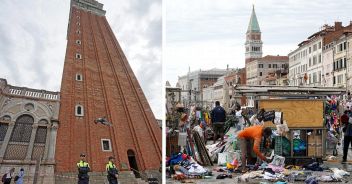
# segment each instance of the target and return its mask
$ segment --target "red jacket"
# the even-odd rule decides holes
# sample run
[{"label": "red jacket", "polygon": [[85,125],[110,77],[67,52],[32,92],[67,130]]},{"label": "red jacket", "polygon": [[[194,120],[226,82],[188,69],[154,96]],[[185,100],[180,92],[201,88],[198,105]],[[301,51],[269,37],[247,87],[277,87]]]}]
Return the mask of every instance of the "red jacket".
[{"label": "red jacket", "polygon": [[347,114],[343,114],[340,118],[340,120],[342,124],[342,125],[346,125],[347,124],[349,120],[349,116]]}]

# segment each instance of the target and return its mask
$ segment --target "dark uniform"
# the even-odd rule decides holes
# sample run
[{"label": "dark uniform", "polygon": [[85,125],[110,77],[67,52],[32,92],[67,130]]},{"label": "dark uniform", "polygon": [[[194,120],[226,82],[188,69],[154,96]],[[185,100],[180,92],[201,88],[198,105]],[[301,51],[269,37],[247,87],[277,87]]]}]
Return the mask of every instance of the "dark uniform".
[{"label": "dark uniform", "polygon": [[106,165],[106,169],[107,173],[108,173],[107,178],[109,182],[109,184],[118,184],[118,183],[117,179],[116,174],[118,174],[118,171],[115,164],[113,162],[109,161]]},{"label": "dark uniform", "polygon": [[84,161],[81,160],[81,161],[77,163],[78,173],[79,171],[78,176],[78,184],[89,184],[89,177],[88,172],[90,172],[90,168],[88,163]]}]

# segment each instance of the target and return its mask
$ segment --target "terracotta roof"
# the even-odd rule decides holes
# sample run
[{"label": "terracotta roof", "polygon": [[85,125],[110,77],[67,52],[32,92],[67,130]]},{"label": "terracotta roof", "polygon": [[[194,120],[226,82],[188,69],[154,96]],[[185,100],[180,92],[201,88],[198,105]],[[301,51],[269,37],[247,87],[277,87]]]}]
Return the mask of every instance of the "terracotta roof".
[{"label": "terracotta roof", "polygon": [[329,32],[324,36],[323,45],[331,44],[330,43],[336,40],[345,33],[351,32],[352,30],[352,22],[347,26],[345,27],[341,26],[341,28],[337,30],[332,32]]},{"label": "terracotta roof", "polygon": [[264,56],[264,57],[257,60],[261,61],[288,61],[289,59],[289,57],[287,56],[280,56],[266,55],[268,56]]}]

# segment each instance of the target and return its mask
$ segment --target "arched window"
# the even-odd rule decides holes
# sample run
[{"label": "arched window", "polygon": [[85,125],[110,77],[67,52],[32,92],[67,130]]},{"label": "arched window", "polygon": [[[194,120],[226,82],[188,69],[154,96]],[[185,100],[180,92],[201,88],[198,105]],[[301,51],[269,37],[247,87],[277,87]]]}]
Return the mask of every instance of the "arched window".
[{"label": "arched window", "polygon": [[26,156],[30,141],[32,132],[32,127],[34,122],[34,118],[29,115],[23,115],[19,117],[18,117],[15,123],[15,125],[11,134],[10,140],[7,146],[6,147],[6,151],[4,157],[5,160],[24,160]]},{"label": "arched window", "polygon": [[76,80],[78,81],[82,81],[83,79],[82,75],[80,74],[76,74]]},{"label": "arched window", "polygon": [[0,123],[0,141],[4,141],[5,136],[7,132],[8,126],[8,124],[2,123]]},{"label": "arched window", "polygon": [[28,115],[22,115],[17,119],[11,136],[10,141],[13,142],[26,142],[26,143],[30,142],[30,139],[32,130],[32,126],[34,122],[34,118]]},{"label": "arched window", "polygon": [[82,105],[76,105],[75,110],[75,115],[78,116],[84,116],[84,110]]},{"label": "arched window", "polygon": [[76,59],[82,59],[82,58],[81,54],[77,53],[76,54]]},{"label": "arched window", "polygon": [[81,40],[76,40],[76,43],[79,45],[81,45]]}]

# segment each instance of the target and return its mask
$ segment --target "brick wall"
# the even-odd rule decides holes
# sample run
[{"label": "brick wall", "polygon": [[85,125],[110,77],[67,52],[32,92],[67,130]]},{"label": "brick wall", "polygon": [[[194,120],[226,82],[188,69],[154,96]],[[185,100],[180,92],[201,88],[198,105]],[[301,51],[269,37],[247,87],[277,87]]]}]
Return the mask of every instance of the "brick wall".
[{"label": "brick wall", "polygon": [[[101,172],[105,170],[105,165],[109,156],[114,155],[120,170],[124,169],[121,165],[128,165],[127,151],[132,149],[135,154],[139,170],[153,170],[159,168],[161,159],[161,131],[155,122],[155,118],[140,86],[128,62],[105,17],[79,10],[73,7],[71,11],[70,24],[68,32],[68,40],[61,89],[61,105],[59,118],[60,122],[57,138],[56,157],[56,172],[71,172],[76,171],[76,163],[81,152],[86,152],[88,161],[93,171]],[[94,123],[95,118],[105,116],[114,125],[110,127]],[[101,139],[111,139],[112,152],[102,151]],[[84,117],[76,117],[74,110],[76,104],[84,106]],[[75,74],[80,72],[83,76],[83,81],[75,81]],[[82,59],[75,59],[76,52],[82,54]],[[77,44],[75,40],[81,40],[81,44]],[[80,34],[77,34],[76,30],[80,30]]]}]

